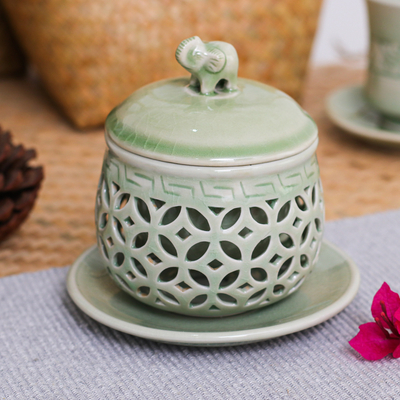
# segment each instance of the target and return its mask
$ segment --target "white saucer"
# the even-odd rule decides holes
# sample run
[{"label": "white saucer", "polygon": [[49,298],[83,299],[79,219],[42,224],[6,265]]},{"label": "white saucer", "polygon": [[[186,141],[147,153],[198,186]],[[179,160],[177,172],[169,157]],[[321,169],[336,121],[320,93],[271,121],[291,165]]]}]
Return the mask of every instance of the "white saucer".
[{"label": "white saucer", "polygon": [[282,301],[261,309],[229,317],[217,318],[206,318],[190,317],[162,311],[139,302],[119,289],[108,275],[96,247],[91,247],[76,260],[69,272],[67,280],[67,289],[72,299],[81,310],[94,319],[110,327],[129,334],[166,343],[196,346],[214,346],[235,345],[265,340],[306,329],[329,319],[345,308],[353,299],[358,290],[360,279],[358,269],[351,259],[332,244],[324,241],[322,245],[318,264],[298,291]]},{"label": "white saucer", "polygon": [[382,127],[382,123],[383,119],[381,115],[370,106],[364,96],[363,89],[361,85],[342,88],[333,92],[328,97],[326,103],[326,108],[329,118],[337,125],[343,129],[349,134],[376,144],[385,145],[389,145],[392,147],[400,147],[400,132],[392,131]]}]

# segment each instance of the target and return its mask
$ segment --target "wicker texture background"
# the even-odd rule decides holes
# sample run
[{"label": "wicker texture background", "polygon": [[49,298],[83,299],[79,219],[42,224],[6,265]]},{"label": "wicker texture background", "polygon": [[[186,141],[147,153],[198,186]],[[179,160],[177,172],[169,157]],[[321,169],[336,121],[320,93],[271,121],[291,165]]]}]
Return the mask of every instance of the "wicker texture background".
[{"label": "wicker texture background", "polygon": [[[0,121],[3,127],[13,131],[15,143],[23,142],[27,147],[35,146],[40,157],[37,162],[44,165],[46,177],[34,210],[20,230],[0,245],[0,276],[70,264],[84,250],[95,242],[94,209],[96,191],[105,147],[102,129],[81,134],[69,126],[37,85],[16,79],[0,80]],[[328,220],[360,215],[388,209],[400,208],[400,151],[374,147],[352,138],[330,123],[324,111],[324,98],[330,90],[345,84],[363,80],[363,72],[338,68],[326,68],[313,71],[307,84],[304,106],[316,120],[320,130],[320,141],[318,153],[326,204],[326,216]]]},{"label": "wicker texture background", "polygon": [[239,75],[270,83],[299,99],[309,53],[317,23],[321,0],[238,0],[233,2],[229,0],[192,0],[121,0],[113,2],[106,0],[18,0],[2,0],[20,41],[37,70],[47,90],[73,122],[80,128],[101,124],[110,110],[136,89],[147,83],[164,78],[187,74],[175,60],[174,55],[177,45],[184,39],[198,34],[204,41],[221,40],[232,43],[237,49],[240,61]]}]

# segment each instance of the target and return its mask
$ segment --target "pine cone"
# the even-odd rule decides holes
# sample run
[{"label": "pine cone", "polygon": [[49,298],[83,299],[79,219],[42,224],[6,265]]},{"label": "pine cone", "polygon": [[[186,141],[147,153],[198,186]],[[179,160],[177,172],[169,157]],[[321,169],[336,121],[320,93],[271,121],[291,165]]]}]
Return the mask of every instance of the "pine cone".
[{"label": "pine cone", "polygon": [[26,219],[33,206],[43,178],[44,176],[42,167],[30,167],[27,162],[36,157],[36,151],[33,149],[26,150],[22,145],[14,146],[11,141],[11,135],[9,131],[4,132],[0,126],[0,240],[2,240],[12,232],[19,227],[22,222]]}]

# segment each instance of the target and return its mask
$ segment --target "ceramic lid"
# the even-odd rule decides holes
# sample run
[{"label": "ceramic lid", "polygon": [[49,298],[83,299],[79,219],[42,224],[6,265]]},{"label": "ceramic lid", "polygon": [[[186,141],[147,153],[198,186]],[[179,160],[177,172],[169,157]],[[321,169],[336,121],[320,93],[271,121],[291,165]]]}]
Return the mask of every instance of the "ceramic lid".
[{"label": "ceramic lid", "polygon": [[188,77],[164,80],[143,87],[135,92],[110,113],[106,121],[106,137],[120,147],[133,153],[154,159],[181,164],[208,166],[234,166],[268,162],[286,158],[304,151],[317,140],[317,127],[308,114],[289,96],[270,86],[252,80],[237,78],[238,61],[236,51],[230,44],[222,42],[213,42],[203,43],[197,36],[181,42],[176,53],[176,58],[192,75]]}]

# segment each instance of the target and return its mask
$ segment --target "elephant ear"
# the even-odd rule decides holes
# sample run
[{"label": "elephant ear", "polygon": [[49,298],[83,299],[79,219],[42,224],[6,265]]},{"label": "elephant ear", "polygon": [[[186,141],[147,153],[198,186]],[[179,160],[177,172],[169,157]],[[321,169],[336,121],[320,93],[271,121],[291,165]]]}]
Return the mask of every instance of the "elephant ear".
[{"label": "elephant ear", "polygon": [[226,62],[226,57],[224,53],[224,52],[217,48],[214,48],[207,53],[208,58],[206,63],[205,64],[205,69],[209,72],[213,73],[217,73],[221,71],[224,67]]}]

